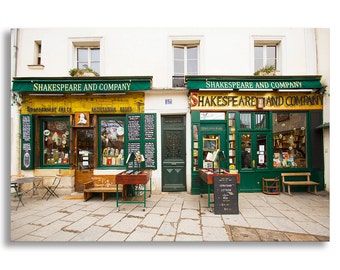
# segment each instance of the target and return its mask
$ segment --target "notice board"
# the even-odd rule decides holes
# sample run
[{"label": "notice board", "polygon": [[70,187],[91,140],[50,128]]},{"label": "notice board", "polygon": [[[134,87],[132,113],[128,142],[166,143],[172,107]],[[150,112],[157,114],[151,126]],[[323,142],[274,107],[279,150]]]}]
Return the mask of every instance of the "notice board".
[{"label": "notice board", "polygon": [[237,179],[237,175],[224,175],[218,176],[213,176],[214,188],[214,214],[239,214],[238,199]]},{"label": "notice board", "polygon": [[156,114],[152,113],[147,113],[143,114],[133,114],[127,115],[127,127],[128,131],[127,144],[127,153],[129,154],[133,152],[140,152],[146,160],[139,165],[136,160],[128,164],[128,169],[141,167],[140,168],[157,169],[157,153],[156,130],[157,126],[156,121]]},{"label": "notice board", "polygon": [[30,170],[34,168],[34,134],[33,136],[34,127],[33,116],[31,115],[21,115],[20,117],[21,131],[21,147],[22,151],[21,156],[21,169],[24,170]]}]

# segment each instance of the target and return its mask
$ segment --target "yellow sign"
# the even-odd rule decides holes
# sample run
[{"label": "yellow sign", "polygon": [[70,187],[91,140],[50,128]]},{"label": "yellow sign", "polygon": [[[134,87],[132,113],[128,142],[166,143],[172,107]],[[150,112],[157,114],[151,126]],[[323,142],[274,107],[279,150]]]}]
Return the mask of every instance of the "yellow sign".
[{"label": "yellow sign", "polygon": [[190,97],[190,102],[191,110],[219,111],[234,110],[255,110],[259,109],[268,110],[323,110],[323,98],[321,94],[313,93],[305,93],[291,92],[287,93],[279,92],[245,92],[241,91],[235,92],[212,92],[191,92]]},{"label": "yellow sign", "polygon": [[126,94],[114,95],[107,95],[103,96],[97,95],[92,95],[76,96],[69,94],[62,96],[32,96],[28,95],[24,96],[24,102],[22,105],[22,114],[36,114],[49,115],[53,114],[58,115],[73,114],[76,112],[80,112],[85,111],[91,114],[116,114],[139,113],[144,113],[144,93],[124,93]]}]

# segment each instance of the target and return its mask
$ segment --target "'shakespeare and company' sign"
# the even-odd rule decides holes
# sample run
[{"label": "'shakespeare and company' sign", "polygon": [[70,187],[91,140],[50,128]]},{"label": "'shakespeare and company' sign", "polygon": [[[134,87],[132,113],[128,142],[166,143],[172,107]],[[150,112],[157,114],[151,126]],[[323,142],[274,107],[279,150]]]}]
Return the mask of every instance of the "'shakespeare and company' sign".
[{"label": "'shakespeare and company' sign", "polygon": [[222,89],[231,90],[253,90],[286,89],[318,89],[322,88],[320,80],[321,76],[269,76],[265,77],[259,76],[251,76],[247,77],[243,76],[217,77],[188,76],[186,77],[187,87],[190,90],[200,89],[209,90],[218,90]]},{"label": "'shakespeare and company' sign", "polygon": [[39,78],[24,79],[22,78],[13,80],[13,91],[19,92],[44,93],[48,94],[65,93],[76,93],[87,92],[91,93],[100,92],[104,93],[115,92],[125,92],[145,90],[150,90],[152,77],[136,78],[134,77],[130,79],[113,78],[105,79],[51,79],[51,80]]},{"label": "'shakespeare and company' sign", "polygon": [[258,109],[261,103],[261,109],[278,110],[322,110],[323,106],[323,98],[321,94],[313,93],[302,93],[290,92],[286,93],[274,92],[248,92],[244,91],[240,92],[202,92],[196,91],[190,93],[190,102],[191,110],[219,111],[236,109],[241,110],[249,110]]}]

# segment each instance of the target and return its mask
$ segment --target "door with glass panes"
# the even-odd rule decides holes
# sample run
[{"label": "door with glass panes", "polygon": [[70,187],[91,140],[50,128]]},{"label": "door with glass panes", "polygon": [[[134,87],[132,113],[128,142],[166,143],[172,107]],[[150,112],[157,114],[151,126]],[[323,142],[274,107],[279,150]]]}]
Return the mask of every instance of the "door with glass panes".
[{"label": "door with glass panes", "polygon": [[94,162],[94,128],[78,128],[74,130],[74,137],[75,147],[74,152],[75,156],[74,161],[75,159],[75,192],[82,192],[84,188],[84,183],[88,181],[93,174]]},{"label": "door with glass panes", "polygon": [[238,166],[241,179],[240,190],[245,192],[250,191],[261,191],[261,181],[259,181],[261,172],[268,170],[269,142],[268,115],[267,113],[242,112],[239,114],[238,151]]}]

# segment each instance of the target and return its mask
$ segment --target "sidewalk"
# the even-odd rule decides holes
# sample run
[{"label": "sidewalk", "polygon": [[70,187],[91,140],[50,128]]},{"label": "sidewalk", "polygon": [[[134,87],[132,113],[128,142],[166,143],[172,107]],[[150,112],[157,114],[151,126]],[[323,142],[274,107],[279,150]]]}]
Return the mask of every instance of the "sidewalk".
[{"label": "sidewalk", "polygon": [[10,241],[20,242],[45,241],[71,241],[75,242],[84,241],[112,241],[116,242],[131,241],[150,241],[179,242],[189,241],[200,242],[204,241],[211,242],[236,242],[281,241],[304,242],[330,242],[330,209],[329,194],[321,191],[318,196],[307,193],[295,193],[291,196],[285,194],[275,195],[266,195],[262,193],[239,193],[239,205],[240,215],[216,215],[207,208],[207,193],[202,196],[184,193],[172,193],[152,194],[151,198],[147,198],[147,206],[144,212],[141,204],[126,204],[120,205],[120,212],[116,208],[115,199],[113,195],[103,202],[99,196],[93,198],[86,202],[81,199],[67,199],[68,196],[58,198],[52,197],[47,201],[37,196],[26,195],[23,199],[25,206],[21,206],[16,210],[16,201],[11,200],[11,210]]}]

